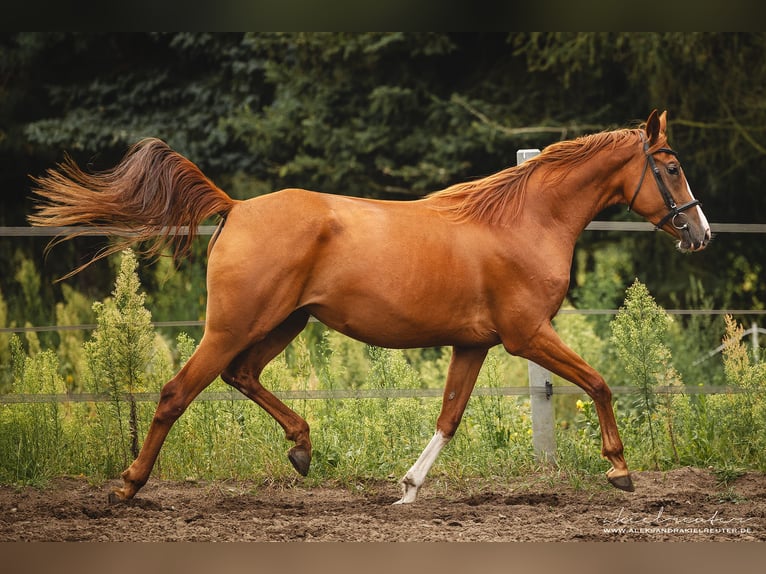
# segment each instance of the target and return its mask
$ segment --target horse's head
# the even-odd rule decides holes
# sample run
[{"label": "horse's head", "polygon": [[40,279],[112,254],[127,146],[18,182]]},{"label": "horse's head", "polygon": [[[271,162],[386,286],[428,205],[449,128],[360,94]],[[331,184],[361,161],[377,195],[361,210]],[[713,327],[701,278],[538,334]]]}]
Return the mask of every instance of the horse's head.
[{"label": "horse's head", "polygon": [[[654,224],[657,229],[662,229],[678,239],[678,248],[683,251],[698,251],[705,248],[711,237],[710,226],[700,206],[700,202],[694,198],[676,154],[668,145],[666,134],[666,111],[659,115],[655,109],[650,115],[643,130],[639,132],[641,137],[642,165],[640,176],[632,194],[625,197],[630,209],[634,210]],[[648,171],[652,172],[652,177],[646,177]],[[649,188],[640,194],[644,187]]]}]

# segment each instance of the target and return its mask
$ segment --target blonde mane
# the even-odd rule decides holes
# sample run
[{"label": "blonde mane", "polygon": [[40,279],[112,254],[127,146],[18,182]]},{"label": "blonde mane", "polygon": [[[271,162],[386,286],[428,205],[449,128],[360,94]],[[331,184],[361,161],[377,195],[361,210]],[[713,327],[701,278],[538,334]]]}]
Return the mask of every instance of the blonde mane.
[{"label": "blonde mane", "polygon": [[505,225],[511,223],[519,214],[523,208],[529,179],[533,173],[539,169],[544,171],[543,178],[547,183],[555,183],[563,179],[572,168],[591,159],[595,155],[606,149],[612,149],[633,141],[638,137],[639,129],[622,129],[582,136],[575,139],[557,142],[547,147],[537,156],[526,161],[520,165],[508,168],[483,178],[453,185],[443,190],[432,193],[427,196],[437,209],[448,213],[457,220],[464,221],[471,220],[496,225]]}]

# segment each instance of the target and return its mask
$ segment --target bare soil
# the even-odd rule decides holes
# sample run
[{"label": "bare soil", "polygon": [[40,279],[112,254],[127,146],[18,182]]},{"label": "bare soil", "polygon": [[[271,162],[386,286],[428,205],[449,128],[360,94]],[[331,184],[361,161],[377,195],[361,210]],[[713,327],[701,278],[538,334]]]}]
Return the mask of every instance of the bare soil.
[{"label": "bare soil", "polygon": [[709,470],[685,468],[664,472],[634,472],[635,493],[628,493],[589,484],[575,489],[572,482],[550,473],[521,477],[498,486],[488,481],[448,487],[437,480],[425,483],[414,505],[392,505],[400,491],[395,481],[366,484],[351,488],[326,486],[310,488],[298,479],[290,484],[260,484],[236,482],[174,482],[152,479],[131,502],[109,503],[108,494],[118,481],[96,486],[81,478],[60,478],[43,488],[0,487],[0,541],[120,541],[346,541],[361,542],[392,541],[743,541],[766,540],[766,475],[750,472],[724,485]]}]

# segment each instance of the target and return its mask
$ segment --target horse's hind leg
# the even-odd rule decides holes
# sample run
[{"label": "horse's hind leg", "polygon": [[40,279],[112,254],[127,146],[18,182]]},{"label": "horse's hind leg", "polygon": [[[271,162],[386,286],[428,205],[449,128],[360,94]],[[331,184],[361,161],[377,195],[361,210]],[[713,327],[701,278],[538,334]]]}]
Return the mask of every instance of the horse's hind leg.
[{"label": "horse's hind leg", "polygon": [[238,350],[235,346],[235,342],[229,339],[205,334],[198,348],[183,368],[162,389],[159,402],[139,455],[133,463],[122,474],[123,488],[115,489],[109,499],[131,499],[147,481],[163,443],[171,427],[197,395],[214,380],[231,360]]},{"label": "horse's hind leg", "polygon": [[274,418],[283,427],[287,439],[295,442],[295,446],[288,451],[288,458],[298,473],[304,476],[308,473],[311,460],[311,444],[308,423],[270,392],[261,385],[259,378],[264,367],[286,347],[304,328],[308,320],[308,313],[299,309],[292,314],[262,340],[256,343],[238,355],[224,370],[221,376],[225,382],[237,389],[260,406]]}]

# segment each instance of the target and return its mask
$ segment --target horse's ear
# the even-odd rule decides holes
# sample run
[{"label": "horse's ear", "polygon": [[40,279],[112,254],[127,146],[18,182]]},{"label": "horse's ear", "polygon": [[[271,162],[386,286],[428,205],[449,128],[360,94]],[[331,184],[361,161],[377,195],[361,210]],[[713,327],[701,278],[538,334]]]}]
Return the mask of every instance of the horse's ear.
[{"label": "horse's ear", "polygon": [[654,109],[647,120],[645,129],[649,145],[653,145],[656,141],[661,131],[664,131],[666,115],[664,111],[661,117],[658,115],[658,111]]},{"label": "horse's ear", "polygon": [[661,135],[666,133],[667,121],[667,109],[660,114],[659,122],[660,120],[660,131]]}]

